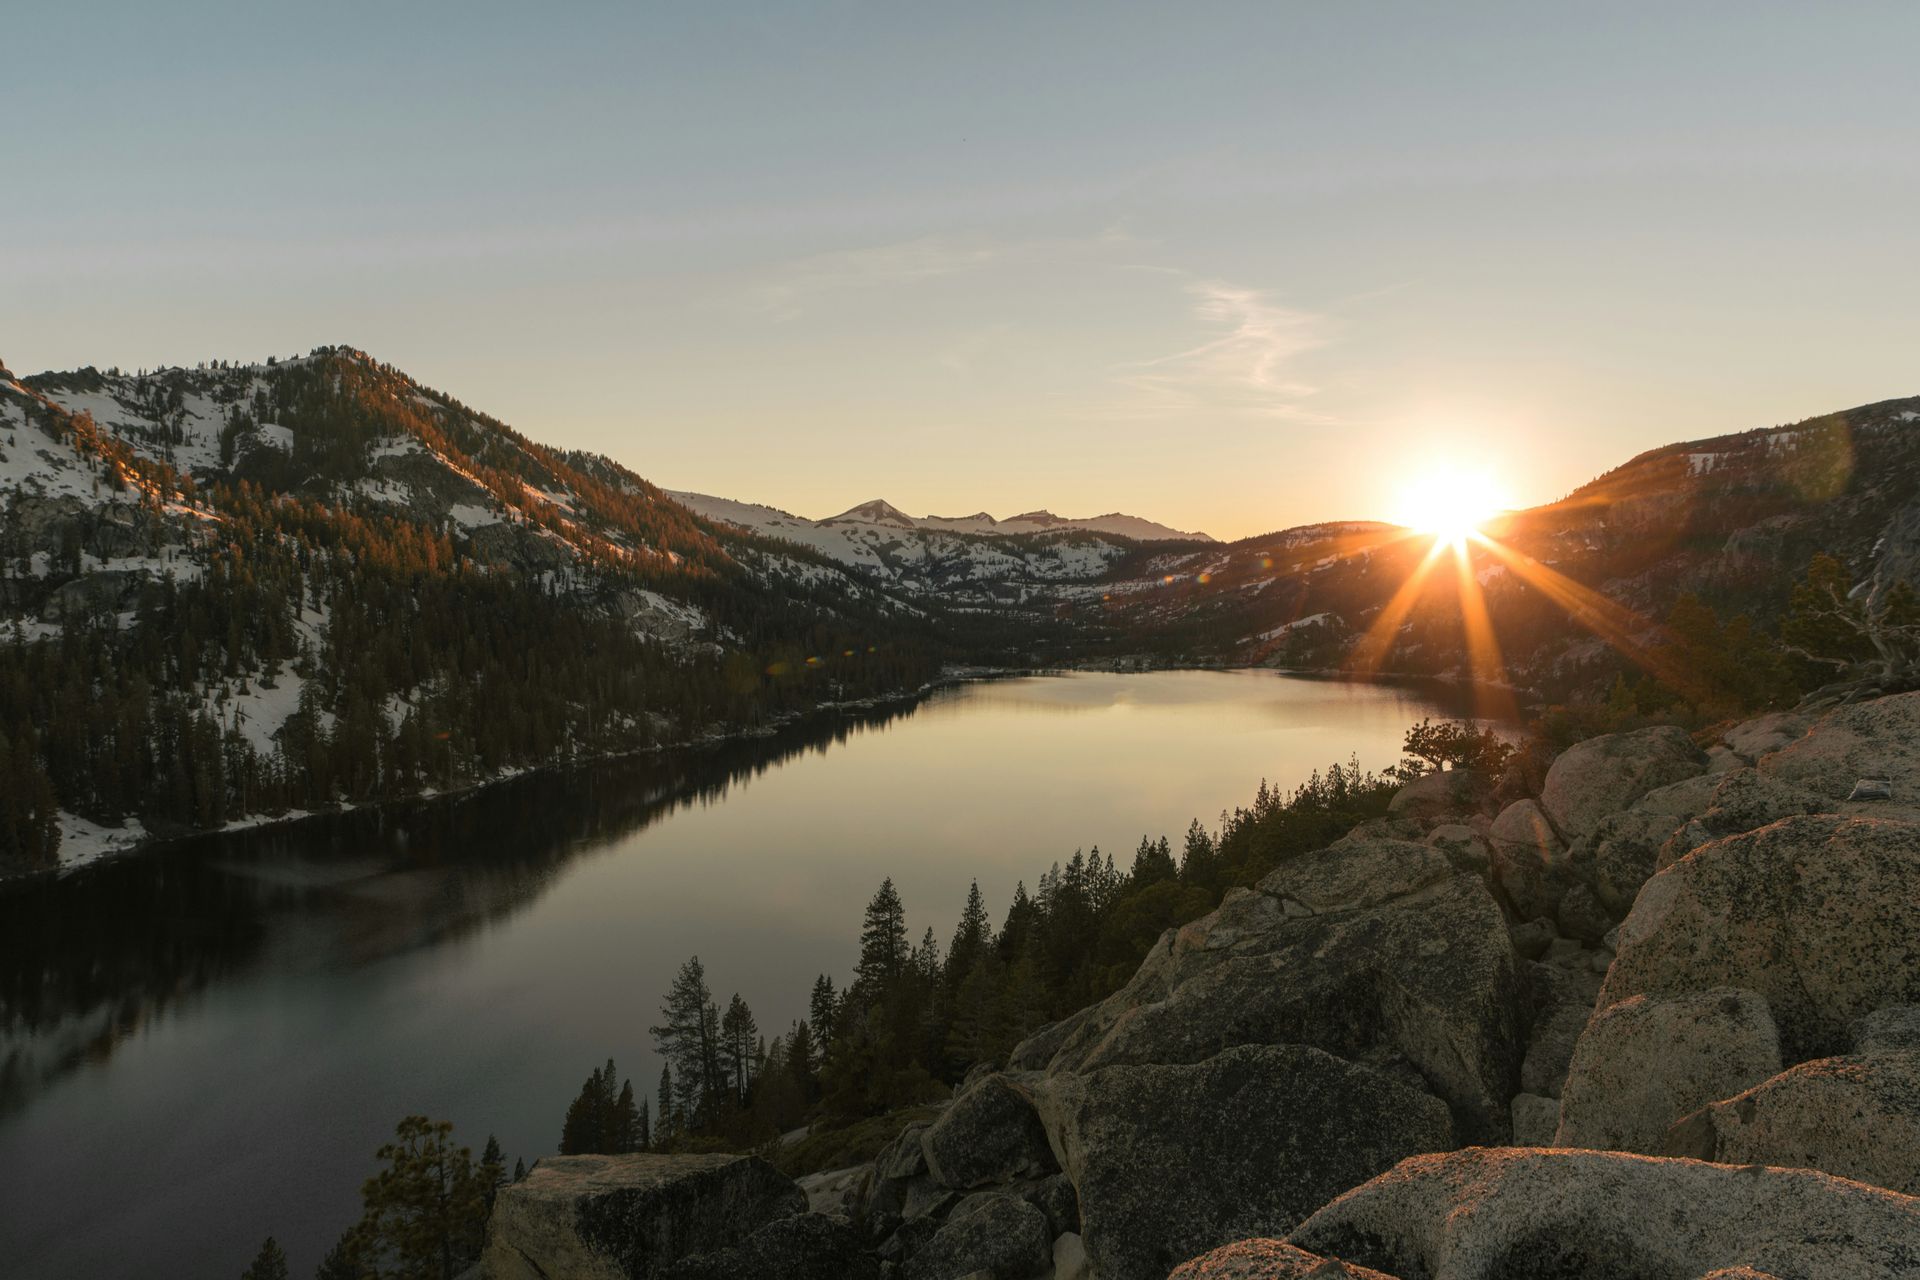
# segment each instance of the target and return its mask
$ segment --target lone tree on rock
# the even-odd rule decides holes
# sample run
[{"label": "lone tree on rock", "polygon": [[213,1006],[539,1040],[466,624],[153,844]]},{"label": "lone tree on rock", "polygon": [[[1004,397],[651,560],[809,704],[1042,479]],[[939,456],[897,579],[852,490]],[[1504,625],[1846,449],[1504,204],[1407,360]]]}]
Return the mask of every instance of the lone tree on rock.
[{"label": "lone tree on rock", "polygon": [[1480,728],[1467,721],[1444,721],[1436,724],[1429,717],[1408,729],[1402,748],[1413,760],[1399,766],[1404,777],[1452,769],[1469,769],[1488,777],[1497,774],[1514,752],[1492,729]]}]

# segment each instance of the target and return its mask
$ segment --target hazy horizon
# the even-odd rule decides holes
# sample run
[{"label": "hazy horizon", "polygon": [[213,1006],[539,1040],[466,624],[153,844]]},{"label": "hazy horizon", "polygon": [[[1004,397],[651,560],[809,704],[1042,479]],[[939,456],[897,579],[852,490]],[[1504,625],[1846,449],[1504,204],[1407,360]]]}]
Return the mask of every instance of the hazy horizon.
[{"label": "hazy horizon", "polygon": [[851,3],[793,10],[596,9],[555,18],[495,5],[262,16],[243,7],[91,4],[13,16],[12,47],[60,53],[24,59],[1,92],[24,192],[0,217],[0,270],[33,317],[0,339],[14,370],[252,360],[348,342],[548,444],[606,452],[657,484],[826,516],[879,496],[909,513],[1121,512],[1228,539],[1325,519],[1393,518],[1401,492],[1443,461],[1487,470],[1507,505],[1548,502],[1643,449],[1911,394],[1916,322],[1895,266],[1920,260],[1920,86],[1906,65],[1920,13],[1905,6],[1698,5],[1679,11],[1569,11],[1528,6],[1213,6],[1199,14],[1114,6],[915,13]]}]

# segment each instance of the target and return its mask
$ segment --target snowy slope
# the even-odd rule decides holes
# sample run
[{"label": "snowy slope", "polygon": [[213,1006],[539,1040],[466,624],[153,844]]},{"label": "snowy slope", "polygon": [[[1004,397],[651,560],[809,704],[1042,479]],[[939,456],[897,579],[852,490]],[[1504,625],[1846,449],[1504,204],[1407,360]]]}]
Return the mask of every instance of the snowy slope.
[{"label": "snowy slope", "polygon": [[983,515],[962,520],[914,520],[884,501],[868,502],[826,520],[812,521],[772,507],[695,493],[670,491],[668,495],[703,517],[810,548],[838,562],[867,571],[883,581],[916,591],[940,591],[969,602],[985,594],[1004,599],[1005,593],[990,588],[1083,581],[1100,578],[1131,549],[1129,544],[1076,527],[1022,530]]}]

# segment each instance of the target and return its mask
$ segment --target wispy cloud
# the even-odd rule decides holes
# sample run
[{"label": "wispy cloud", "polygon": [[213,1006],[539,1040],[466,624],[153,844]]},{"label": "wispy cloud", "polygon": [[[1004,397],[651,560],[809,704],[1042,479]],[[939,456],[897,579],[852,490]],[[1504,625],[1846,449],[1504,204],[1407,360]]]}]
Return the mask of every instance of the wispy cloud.
[{"label": "wispy cloud", "polygon": [[1186,287],[1194,318],[1209,334],[1198,344],[1165,356],[1121,366],[1118,381],[1132,392],[1130,412],[1142,415],[1201,409],[1302,421],[1329,421],[1327,417],[1304,404],[1318,389],[1300,377],[1294,367],[1301,356],[1328,343],[1327,317],[1277,304],[1266,291],[1212,279],[1191,281]]},{"label": "wispy cloud", "polygon": [[791,262],[751,291],[751,305],[781,321],[799,315],[809,300],[827,293],[909,287],[934,280],[1039,258],[1052,259],[1135,246],[1136,242],[1124,230],[1112,229],[1089,236],[1008,240],[979,236],[930,236],[902,242],[817,254]]}]

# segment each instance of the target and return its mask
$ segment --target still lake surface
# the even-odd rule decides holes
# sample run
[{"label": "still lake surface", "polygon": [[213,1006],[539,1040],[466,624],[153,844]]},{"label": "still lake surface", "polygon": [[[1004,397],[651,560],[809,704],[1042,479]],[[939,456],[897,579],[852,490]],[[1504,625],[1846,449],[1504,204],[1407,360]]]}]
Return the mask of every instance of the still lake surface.
[{"label": "still lake surface", "polygon": [[396,1120],[412,1112],[450,1120],[475,1151],[494,1132],[511,1162],[553,1151],[565,1107],[591,1069],[611,1055],[649,1098],[660,1072],[646,1029],[679,962],[698,953],[721,1005],[738,990],[769,1037],[802,1015],[816,973],[843,981],[855,960],[862,907],[885,875],[896,880],[915,938],[930,924],[944,945],[974,877],[997,920],[1015,888],[1081,848],[1101,847],[1125,869],[1142,834],[1179,842],[1189,822],[1248,802],[1262,778],[1289,788],[1334,760],[1388,766],[1410,721],[1463,712],[1442,693],[1242,671],[1036,677],[963,685],[895,710],[823,717],[769,739],[507,783],[457,798],[207,839],[0,894],[0,1251],[12,1278],[238,1276],[264,1235],[276,1235],[302,1277],[358,1211],[358,1187]]}]

